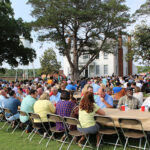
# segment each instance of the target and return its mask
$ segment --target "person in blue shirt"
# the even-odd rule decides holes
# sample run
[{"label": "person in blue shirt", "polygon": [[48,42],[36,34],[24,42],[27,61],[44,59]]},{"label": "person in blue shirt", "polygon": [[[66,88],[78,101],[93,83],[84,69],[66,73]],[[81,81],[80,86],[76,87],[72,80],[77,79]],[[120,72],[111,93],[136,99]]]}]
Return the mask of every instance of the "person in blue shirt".
[{"label": "person in blue shirt", "polygon": [[67,86],[66,85],[66,90],[71,91],[75,91],[76,89],[76,87],[74,86],[72,82],[69,82]]},{"label": "person in blue shirt", "polygon": [[57,87],[52,87],[51,92],[52,90],[53,95],[50,97],[50,101],[54,104],[56,104],[59,100],[60,102],[60,98],[61,94],[60,91],[59,93]]},{"label": "person in blue shirt", "polygon": [[7,113],[6,112],[5,116],[8,121],[13,121],[19,119],[19,114],[17,110],[18,110],[18,106],[22,105],[21,104],[21,103],[17,98],[16,100],[16,95],[15,91],[11,90],[9,93],[10,97],[8,100],[4,101],[4,108],[8,108],[11,112],[13,114],[11,117],[11,114]]},{"label": "person in blue shirt", "polygon": [[84,78],[80,81],[79,86],[80,88],[81,86],[81,92],[82,90],[86,84],[87,82]]},{"label": "person in blue shirt", "polygon": [[101,109],[108,108],[113,108],[113,99],[110,95],[106,94],[104,89],[102,88],[101,88],[98,93],[100,95],[96,97],[98,98],[95,100],[95,102]]},{"label": "person in blue shirt", "polygon": [[122,89],[123,88],[119,86],[121,86],[121,84],[122,83],[118,82],[116,83],[116,87],[113,88],[113,92],[114,94],[120,92]]},{"label": "person in blue shirt", "polygon": [[93,89],[93,93],[97,93],[100,88],[99,81],[96,81],[96,82],[92,84]]},{"label": "person in blue shirt", "polygon": [[107,81],[107,80],[108,79],[104,78],[103,77],[102,82],[106,87]]}]

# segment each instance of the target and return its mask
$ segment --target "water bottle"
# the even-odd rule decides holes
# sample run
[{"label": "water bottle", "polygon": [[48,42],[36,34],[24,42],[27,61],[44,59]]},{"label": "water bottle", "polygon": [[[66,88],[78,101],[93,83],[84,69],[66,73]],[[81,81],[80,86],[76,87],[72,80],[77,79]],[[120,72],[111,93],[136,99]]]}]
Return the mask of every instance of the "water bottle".
[{"label": "water bottle", "polygon": [[148,105],[145,105],[145,111],[148,111]]},{"label": "water bottle", "polygon": [[125,104],[125,111],[128,111],[128,106],[129,105]]}]

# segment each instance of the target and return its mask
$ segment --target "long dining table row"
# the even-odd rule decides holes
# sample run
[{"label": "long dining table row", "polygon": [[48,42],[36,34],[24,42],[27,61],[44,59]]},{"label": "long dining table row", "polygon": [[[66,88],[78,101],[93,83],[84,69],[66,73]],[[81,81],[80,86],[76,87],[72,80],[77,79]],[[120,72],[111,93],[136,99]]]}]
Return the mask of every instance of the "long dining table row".
[{"label": "long dining table row", "polygon": [[[120,127],[119,124],[118,119],[120,118],[137,119],[141,121],[144,131],[150,131],[150,112],[142,112],[140,109],[136,110],[120,111],[122,110],[118,109],[105,108],[104,110],[106,114],[106,116],[111,117],[114,121],[114,123],[116,127]],[[129,129],[133,129],[133,126],[131,125],[126,125],[125,127]],[[104,125],[108,126],[112,126],[112,124],[110,124],[107,122],[108,123],[104,123]],[[135,127],[137,126],[134,126],[134,129],[140,130],[142,129],[138,127],[140,126]]]}]

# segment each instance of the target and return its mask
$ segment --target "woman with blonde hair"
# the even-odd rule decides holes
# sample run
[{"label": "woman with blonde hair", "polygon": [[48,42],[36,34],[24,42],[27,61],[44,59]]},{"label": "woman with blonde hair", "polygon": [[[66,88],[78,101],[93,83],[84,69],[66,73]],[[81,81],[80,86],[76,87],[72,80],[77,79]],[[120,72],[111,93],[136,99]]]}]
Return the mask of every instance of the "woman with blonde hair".
[{"label": "woman with blonde hair", "polygon": [[35,102],[34,107],[34,113],[35,113],[39,114],[41,118],[41,120],[38,120],[40,119],[35,119],[34,122],[35,123],[38,125],[38,124],[41,125],[41,121],[42,120],[43,123],[46,129],[50,128],[49,127],[48,121],[47,118],[47,114],[50,113],[55,113],[56,111],[56,109],[53,104],[49,101],[49,97],[50,97],[48,93],[43,93],[37,101]]},{"label": "woman with blonde hair", "polygon": [[81,96],[85,96],[84,95],[88,90],[88,86],[89,88],[90,84],[86,84],[82,90],[81,95]]}]

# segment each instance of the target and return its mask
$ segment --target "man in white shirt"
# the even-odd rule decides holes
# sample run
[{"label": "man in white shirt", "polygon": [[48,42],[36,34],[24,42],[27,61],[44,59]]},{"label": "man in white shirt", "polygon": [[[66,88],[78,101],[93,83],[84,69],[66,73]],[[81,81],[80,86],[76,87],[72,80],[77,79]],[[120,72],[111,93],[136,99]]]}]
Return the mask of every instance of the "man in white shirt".
[{"label": "man in white shirt", "polygon": [[139,80],[137,83],[136,81],[136,86],[140,88],[141,90],[142,87],[142,85]]},{"label": "man in white shirt", "polygon": [[4,105],[4,101],[8,100],[7,99],[7,92],[6,94],[5,90],[1,90],[0,93],[0,107],[2,107],[3,109]]}]

